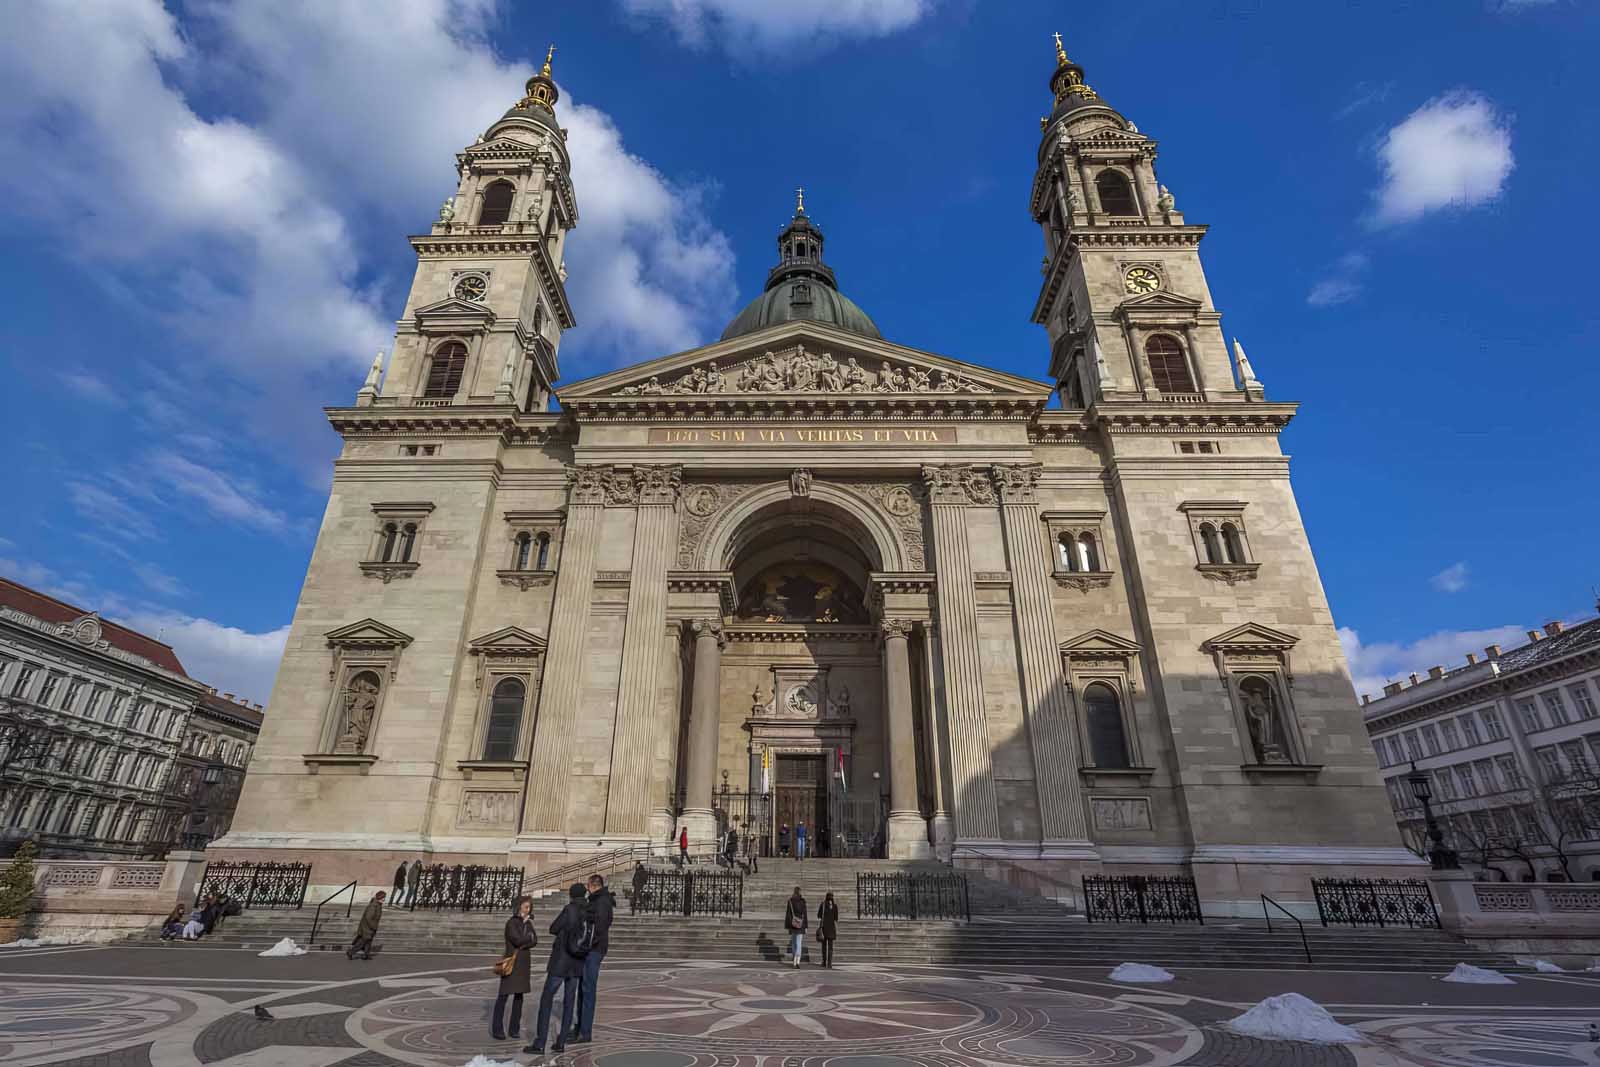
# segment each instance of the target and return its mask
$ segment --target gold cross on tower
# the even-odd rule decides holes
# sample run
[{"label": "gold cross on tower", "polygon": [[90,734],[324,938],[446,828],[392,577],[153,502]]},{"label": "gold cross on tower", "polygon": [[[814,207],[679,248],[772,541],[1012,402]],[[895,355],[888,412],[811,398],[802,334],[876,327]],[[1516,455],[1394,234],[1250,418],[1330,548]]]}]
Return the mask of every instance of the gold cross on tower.
[{"label": "gold cross on tower", "polygon": [[796,214],[801,215],[805,214],[804,199],[804,192],[803,187],[797,187],[796,193],[797,195],[797,203]]}]

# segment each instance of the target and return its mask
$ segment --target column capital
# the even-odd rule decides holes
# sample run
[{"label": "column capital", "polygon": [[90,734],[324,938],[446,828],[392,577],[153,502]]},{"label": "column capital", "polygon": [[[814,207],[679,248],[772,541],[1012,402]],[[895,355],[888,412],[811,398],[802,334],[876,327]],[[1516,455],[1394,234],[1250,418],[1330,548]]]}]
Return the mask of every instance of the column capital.
[{"label": "column capital", "polygon": [[631,477],[610,465],[578,465],[567,469],[569,491],[572,503],[590,505],[627,505],[637,502],[637,489]]},{"label": "column capital", "polygon": [[907,640],[917,625],[917,620],[893,618],[886,618],[879,621],[880,634],[884,641],[895,639]]},{"label": "column capital", "polygon": [[1042,469],[1041,464],[1018,464],[1014,465],[994,465],[989,469],[994,486],[1003,504],[1028,504],[1037,503],[1037,485]]},{"label": "column capital", "polygon": [[677,464],[665,465],[637,465],[632,472],[634,484],[637,494],[637,502],[641,505],[676,505],[681,488],[683,466]]},{"label": "column capital", "polygon": [[927,486],[930,499],[933,504],[962,506],[974,504],[981,505],[995,503],[994,487],[989,475],[982,468],[971,465],[925,465],[922,469],[922,476]]},{"label": "column capital", "polygon": [[721,622],[714,619],[703,618],[693,620],[689,623],[692,633],[697,640],[703,637],[711,637],[715,639],[719,650],[726,647],[726,640]]}]

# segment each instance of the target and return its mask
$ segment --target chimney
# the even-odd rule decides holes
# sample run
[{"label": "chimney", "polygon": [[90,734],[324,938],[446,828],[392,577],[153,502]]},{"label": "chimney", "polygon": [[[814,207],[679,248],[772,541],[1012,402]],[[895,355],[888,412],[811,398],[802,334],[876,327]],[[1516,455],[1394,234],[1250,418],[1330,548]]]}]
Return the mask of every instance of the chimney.
[{"label": "chimney", "polygon": [[1385,696],[1391,696],[1399,693],[1402,688],[1402,683],[1396,682],[1385,684],[1384,689]]},{"label": "chimney", "polygon": [[1430,680],[1435,680],[1443,677],[1444,673],[1444,667],[1440,665],[1429,667],[1428,674]]},{"label": "chimney", "polygon": [[235,700],[235,694],[228,692],[224,692],[222,697],[226,700],[231,702]]},{"label": "chimney", "polygon": [[1554,637],[1562,633],[1564,629],[1563,623],[1559,621],[1551,621],[1545,625],[1544,630],[1547,636]]},{"label": "chimney", "polygon": [[207,686],[208,692],[212,695],[216,695],[217,691],[216,687],[212,686]]},{"label": "chimney", "polygon": [[1492,660],[1499,658],[1501,654],[1501,646],[1497,644],[1493,644],[1485,647],[1484,653],[1486,658]]},{"label": "chimney", "polygon": [[1361,704],[1364,706],[1370,704],[1371,698],[1370,694],[1363,694],[1361,698]]},{"label": "chimney", "polygon": [[1477,655],[1469,651],[1466,655],[1467,663],[1469,666],[1477,663],[1478,659]]},{"label": "chimney", "polygon": [[1543,639],[1544,635],[1541,631],[1535,629],[1527,631],[1526,632],[1529,641],[1535,643]]},{"label": "chimney", "polygon": [[1414,686],[1418,684],[1420,680],[1418,675],[1414,672],[1409,674],[1409,682]]}]

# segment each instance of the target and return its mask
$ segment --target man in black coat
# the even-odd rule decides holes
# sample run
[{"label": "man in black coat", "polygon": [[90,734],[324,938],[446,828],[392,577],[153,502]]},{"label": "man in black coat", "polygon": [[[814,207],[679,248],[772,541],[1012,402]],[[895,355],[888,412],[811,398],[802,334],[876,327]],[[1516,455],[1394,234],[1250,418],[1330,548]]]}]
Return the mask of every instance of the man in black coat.
[{"label": "man in black coat", "polygon": [[544,1054],[555,992],[559,988],[563,990],[562,1018],[551,1050],[558,1053],[565,1050],[565,1036],[572,1026],[578,985],[587,951],[584,934],[592,925],[586,898],[586,889],[583,883],[575,883],[569,889],[569,903],[551,924],[552,944],[543,992],[541,996],[534,1042],[522,1051],[532,1054]]},{"label": "man in black coat", "polygon": [[609,947],[609,931],[615,910],[615,899],[601,875],[593,874],[587,880],[587,900],[594,925],[593,945],[583,959],[578,1004],[578,1017],[572,1033],[572,1043],[581,1044],[591,1042],[596,1001],[595,997],[600,969]]}]

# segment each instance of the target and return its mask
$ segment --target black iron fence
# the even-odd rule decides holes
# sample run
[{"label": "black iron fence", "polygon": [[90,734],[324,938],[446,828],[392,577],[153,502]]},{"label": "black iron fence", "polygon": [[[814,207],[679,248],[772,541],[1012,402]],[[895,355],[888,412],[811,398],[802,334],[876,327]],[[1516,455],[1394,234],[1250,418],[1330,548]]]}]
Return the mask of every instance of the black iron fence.
[{"label": "black iron fence", "polygon": [[312,865],[303,863],[208,862],[196,890],[196,907],[205,896],[227,897],[244,908],[279,909],[297,909],[303,906]]},{"label": "black iron fence", "polygon": [[970,921],[971,915],[968,885],[965,875],[955,874],[857,873],[857,918],[965,919]]},{"label": "black iron fence", "polygon": [[1389,880],[1375,879],[1311,879],[1319,914],[1323,925],[1394,926],[1421,928],[1438,928],[1440,924],[1436,906],[1427,882],[1420,879]]},{"label": "black iron fence", "polygon": [[744,879],[741,873],[725,870],[669,871],[647,870],[642,878],[635,878],[629,904],[632,914],[742,916]]},{"label": "black iron fence", "polygon": [[407,889],[407,906],[409,910],[510,910],[512,904],[522,891],[523,871],[521,867],[495,867],[459,865],[428,865],[422,869],[415,889]]},{"label": "black iron fence", "polygon": [[1166,922],[1170,923],[1189,922],[1204,923],[1194,879],[1180,876],[1118,876],[1084,875],[1083,882],[1086,916],[1090,922]]}]

